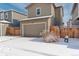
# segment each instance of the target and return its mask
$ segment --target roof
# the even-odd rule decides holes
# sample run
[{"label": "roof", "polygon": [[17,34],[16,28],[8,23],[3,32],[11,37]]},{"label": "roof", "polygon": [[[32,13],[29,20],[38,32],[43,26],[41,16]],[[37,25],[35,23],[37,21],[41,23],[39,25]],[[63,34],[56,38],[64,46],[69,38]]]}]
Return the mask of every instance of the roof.
[{"label": "roof", "polygon": [[0,23],[3,23],[7,24],[11,23],[5,20],[1,20],[3,21],[0,21]]},{"label": "roof", "polygon": [[29,18],[23,19],[20,21],[31,20],[36,19],[47,18],[52,17],[52,15],[48,15],[50,16],[45,16],[37,17]]},{"label": "roof", "polygon": [[25,7],[26,9],[34,3],[31,3],[29,4]]},{"label": "roof", "polygon": [[17,11],[13,9],[9,9],[11,10],[1,10],[0,13],[3,12],[10,12],[8,11],[12,12],[15,12],[22,15],[27,16],[27,15],[21,12]]},{"label": "roof", "polygon": [[[53,4],[54,7],[58,7],[62,5],[58,3],[51,3],[49,4]],[[26,9],[33,4],[34,4],[36,3],[31,3],[29,4],[25,7]]]},{"label": "roof", "polygon": [[[33,4],[34,4],[36,3],[31,3],[29,4],[25,7],[26,9]],[[53,4],[54,7],[56,7],[55,3],[50,3]]]}]

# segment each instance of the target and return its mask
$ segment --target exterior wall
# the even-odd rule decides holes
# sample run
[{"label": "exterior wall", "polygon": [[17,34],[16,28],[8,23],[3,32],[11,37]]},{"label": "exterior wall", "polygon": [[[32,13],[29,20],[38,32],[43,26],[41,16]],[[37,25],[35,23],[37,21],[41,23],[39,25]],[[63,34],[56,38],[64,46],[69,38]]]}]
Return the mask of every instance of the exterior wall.
[{"label": "exterior wall", "polygon": [[28,15],[29,19],[31,17],[37,17],[36,14],[36,8],[41,8],[41,15],[39,16],[46,16],[51,15],[51,4],[49,3],[34,3],[26,9],[28,9]]},{"label": "exterior wall", "polygon": [[52,14],[55,18],[55,7],[52,3],[51,5],[51,16]]},{"label": "exterior wall", "polygon": [[72,23],[72,27],[74,27],[79,28],[79,20],[74,20]]},{"label": "exterior wall", "polygon": [[[13,10],[8,10],[10,11],[4,11],[0,12],[0,20],[5,20],[11,22],[10,25],[11,26],[20,27],[20,20],[25,19],[27,16],[23,14],[17,12]],[[4,19],[1,19],[1,14],[3,14],[2,18]]]},{"label": "exterior wall", "polygon": [[55,25],[58,26],[62,25],[62,19],[63,15],[61,14],[63,14],[62,9],[61,7],[57,7],[56,9],[55,7]]},{"label": "exterior wall", "polygon": [[[32,3],[32,4],[25,8],[28,9],[28,16],[27,17],[30,19],[30,18],[34,18],[34,17],[49,16],[49,15],[52,15],[53,17],[48,17],[49,18],[31,19],[31,20],[28,20],[27,19],[25,21],[21,21],[20,25],[21,27],[20,28],[21,28],[21,33],[23,37],[24,34],[27,30],[25,30],[26,28],[25,27],[27,27],[29,33],[31,32],[35,32],[36,33],[36,32],[39,32],[40,29],[36,28],[36,32],[35,32],[35,30],[32,30],[34,27],[32,24],[37,23],[35,26],[35,27],[38,27],[38,25],[37,25],[38,23],[42,23],[43,22],[46,23],[46,29],[47,31],[50,31],[50,26],[54,24],[54,20],[56,20],[55,17],[57,17],[58,20],[57,21],[60,23],[60,21],[62,21],[62,14],[61,14],[61,9],[54,6],[53,4],[50,3]],[[36,8],[41,8],[41,15],[38,16],[36,15]],[[29,27],[28,25],[31,24],[32,26],[30,27],[31,29],[28,29]],[[30,32],[29,32],[29,30],[31,30]],[[41,28],[41,26],[39,26]],[[25,26],[25,27],[22,26]],[[26,25],[26,26],[25,26]]]},{"label": "exterior wall", "polygon": [[27,16],[20,13],[18,13],[14,11],[13,10],[13,15],[12,13],[13,17],[12,18],[17,20],[20,21],[23,19],[27,18]]},{"label": "exterior wall", "polygon": [[75,7],[74,5],[74,9],[72,13],[72,20],[76,20],[75,19],[78,15],[78,3]]},{"label": "exterior wall", "polygon": [[[52,18],[56,18],[54,20],[51,18],[53,22],[53,25],[55,22],[56,25],[60,25],[62,23],[63,15],[63,7],[62,6],[58,7],[57,7],[52,3],[32,3],[28,8],[27,6],[28,12],[28,18],[36,17],[40,17],[38,16],[36,16],[36,8],[41,8],[41,15],[39,16],[45,16],[52,15],[54,17]],[[56,19],[57,19],[57,20],[56,21]]]},{"label": "exterior wall", "polygon": [[[5,36],[6,34],[6,29],[8,26],[8,24],[0,23],[0,36]],[[2,30],[1,31],[1,29],[2,29]]]},{"label": "exterior wall", "polygon": [[61,19],[61,17],[60,8],[56,8],[55,11],[55,16],[57,19]]},{"label": "exterior wall", "polygon": [[[11,11],[7,11],[4,13],[4,17],[6,21],[13,22],[12,17],[12,12]],[[9,14],[8,15],[7,20],[5,16],[7,15],[5,13]]]},{"label": "exterior wall", "polygon": [[15,11],[12,11],[12,17],[13,21],[11,25],[12,26],[20,27],[20,21],[23,19],[27,18],[27,16],[23,14],[19,13]]},{"label": "exterior wall", "polygon": [[79,4],[78,3],[74,3],[72,11],[72,27],[76,27],[79,28]]},{"label": "exterior wall", "polygon": [[[0,16],[0,20],[6,20],[10,22],[12,22],[12,15],[11,11],[7,11],[3,12],[4,11],[0,12]],[[3,15],[2,17],[1,15],[2,13]],[[5,17],[7,16],[7,18]],[[7,15],[6,14],[7,12]]]},{"label": "exterior wall", "polygon": [[[50,30],[49,26],[50,28],[50,22],[51,24],[50,19],[51,18],[47,18],[43,19],[37,19],[29,20],[21,22],[20,27],[21,25],[21,33],[23,37],[24,34],[22,33],[26,30],[23,31],[23,29],[22,25],[24,24],[35,23],[39,23],[43,22],[46,23],[46,31],[49,31]],[[39,28],[37,32],[40,30]],[[40,28],[41,28],[41,27],[40,26]],[[31,29],[32,29],[32,28],[31,27]]]},{"label": "exterior wall", "polygon": [[1,11],[0,13],[0,20],[2,20],[1,14],[3,13]]}]

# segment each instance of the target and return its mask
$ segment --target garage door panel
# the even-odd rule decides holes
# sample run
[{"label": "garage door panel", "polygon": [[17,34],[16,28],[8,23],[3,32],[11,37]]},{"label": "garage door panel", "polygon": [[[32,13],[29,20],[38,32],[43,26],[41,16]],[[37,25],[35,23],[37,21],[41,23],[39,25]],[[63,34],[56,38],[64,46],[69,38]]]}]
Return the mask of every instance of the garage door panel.
[{"label": "garage door panel", "polygon": [[40,36],[40,34],[44,29],[45,31],[45,23],[41,23],[43,24],[36,24],[24,25],[24,36]]}]

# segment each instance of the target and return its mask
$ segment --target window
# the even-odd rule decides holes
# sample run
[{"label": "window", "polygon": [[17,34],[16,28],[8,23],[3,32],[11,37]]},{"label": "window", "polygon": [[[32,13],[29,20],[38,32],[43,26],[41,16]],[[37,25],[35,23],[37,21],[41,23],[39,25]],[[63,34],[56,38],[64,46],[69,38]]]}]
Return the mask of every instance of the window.
[{"label": "window", "polygon": [[8,13],[5,13],[5,19],[8,19]]},{"label": "window", "polygon": [[1,18],[1,12],[0,14],[0,20]]},{"label": "window", "polygon": [[4,19],[4,13],[2,11],[1,15],[1,19]]},{"label": "window", "polygon": [[41,8],[36,8],[36,16],[42,15],[41,14]]}]

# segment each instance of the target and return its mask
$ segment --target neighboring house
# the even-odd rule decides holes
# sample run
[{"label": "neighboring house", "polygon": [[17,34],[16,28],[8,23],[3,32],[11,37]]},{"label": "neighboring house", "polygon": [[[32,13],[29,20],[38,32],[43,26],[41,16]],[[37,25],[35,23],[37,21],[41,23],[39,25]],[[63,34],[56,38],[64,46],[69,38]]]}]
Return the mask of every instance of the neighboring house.
[{"label": "neighboring house", "polygon": [[10,22],[10,26],[19,27],[20,27],[20,20],[25,18],[28,17],[24,14],[18,12],[14,10],[9,10],[7,11],[0,11],[0,21],[3,20],[9,21]]},{"label": "neighboring house", "polygon": [[74,3],[73,6],[71,14],[72,16],[72,27],[78,27],[79,29],[79,4],[78,3]]},{"label": "neighboring house", "polygon": [[72,28],[72,19],[69,19],[68,23],[67,21],[67,26],[68,28]]},{"label": "neighboring house", "polygon": [[[56,22],[61,22],[62,22],[63,12],[63,7],[55,7],[57,6],[53,3],[33,3],[29,5],[25,8],[29,11],[28,12],[27,18],[22,20],[20,25],[21,25],[20,29],[21,27],[21,32],[22,36],[41,36],[40,33],[44,31],[46,31],[50,32],[50,27],[53,25],[57,25]],[[61,23],[57,23],[59,24]],[[62,14],[61,15],[61,13],[62,13]],[[58,21],[55,21],[56,20]]]}]

